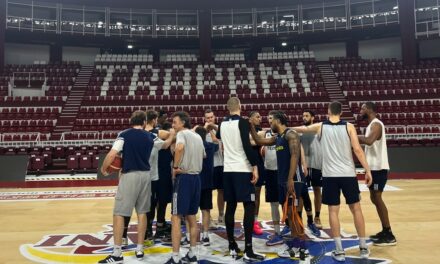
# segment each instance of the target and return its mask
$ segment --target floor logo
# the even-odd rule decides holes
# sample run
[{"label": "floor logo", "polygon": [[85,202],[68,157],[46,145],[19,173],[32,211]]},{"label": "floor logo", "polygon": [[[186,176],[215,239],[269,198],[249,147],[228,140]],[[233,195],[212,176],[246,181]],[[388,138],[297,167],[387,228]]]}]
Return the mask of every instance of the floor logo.
[{"label": "floor logo", "polygon": [[[20,250],[23,256],[33,261],[41,263],[96,263],[112,252],[113,241],[111,225],[104,225],[104,231],[94,234],[57,234],[44,236],[41,240],[34,244],[27,244],[21,245]],[[225,255],[227,248],[226,231],[221,227],[210,232],[211,247],[198,246],[198,254],[199,263],[240,263],[240,261],[234,261],[229,257]],[[316,237],[306,230],[306,233],[309,238],[306,245],[312,257],[310,263],[317,264],[323,264],[338,263],[331,258],[330,253],[334,248],[334,243],[329,236],[329,230],[324,229],[321,233],[321,237]],[[141,263],[158,264],[165,263],[171,254],[171,243],[163,243],[157,239],[154,246],[145,249],[145,256],[142,262],[135,259],[134,250],[136,246],[132,243],[123,249],[125,263]],[[282,249],[284,245],[268,247],[264,244],[272,233],[268,232],[273,229],[270,222],[262,222],[263,234],[259,236],[254,236],[253,242],[254,250],[266,254],[267,258],[263,263],[273,264],[297,263],[300,261],[293,259],[282,259],[278,257],[276,253]],[[355,263],[382,264],[391,263],[391,261],[383,259],[371,258],[366,262],[358,257],[358,240],[356,236],[342,232],[343,242],[343,247],[347,250],[346,263]],[[244,247],[244,236],[242,233],[241,223],[236,223],[236,228],[235,232],[240,249]],[[128,235],[130,241],[135,241],[136,237],[136,225],[130,225]],[[185,254],[187,249],[181,249],[181,255]]]}]

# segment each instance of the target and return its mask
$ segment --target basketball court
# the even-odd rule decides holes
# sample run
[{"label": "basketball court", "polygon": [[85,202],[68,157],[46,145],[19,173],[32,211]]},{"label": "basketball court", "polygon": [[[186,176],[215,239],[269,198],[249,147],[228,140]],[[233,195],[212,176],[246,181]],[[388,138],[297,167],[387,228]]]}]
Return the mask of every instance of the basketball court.
[{"label": "basketball court", "polygon": [[[2,214],[0,221],[2,227],[0,243],[2,250],[2,263],[95,263],[112,250],[112,210],[115,187],[83,187],[75,188],[0,189],[0,210]],[[437,250],[439,244],[438,235],[440,231],[440,213],[435,208],[440,202],[440,180],[390,180],[384,195],[389,210],[394,232],[398,241],[397,247],[381,247],[371,246],[371,258],[367,261],[358,259],[357,238],[351,234],[356,234],[348,207],[342,206],[340,215],[343,232],[343,244],[348,248],[346,263],[438,263],[440,255]],[[227,248],[224,228],[211,231],[211,246],[207,248],[202,246],[197,247],[201,263],[220,263],[233,262],[230,258],[224,256]],[[329,238],[327,215],[325,205],[322,210],[324,230],[321,239],[309,235],[308,247],[313,258],[311,263],[335,263],[327,253],[331,251],[334,244]],[[276,257],[277,247],[266,247],[264,243],[271,231],[269,205],[263,201],[261,205],[260,214],[263,224],[264,233],[260,236],[254,236],[254,243],[257,250],[268,254],[265,263],[298,263],[297,260],[280,259]],[[372,235],[380,230],[380,223],[374,208],[368,197],[368,192],[362,191],[362,205],[366,222],[367,234]],[[146,254],[143,263],[164,263],[171,253],[171,245],[158,242],[154,247],[144,249]],[[129,246],[124,254],[126,263],[142,263],[135,259],[132,248],[134,245]],[[131,222],[129,237],[136,236],[135,222]],[[237,222],[236,235],[239,241],[244,240]],[[236,222],[242,218],[242,209],[239,205]],[[217,212],[213,209],[213,219],[217,219]],[[167,219],[171,218],[168,211]],[[188,249],[182,249],[183,253]],[[235,263],[241,263],[238,259]]]}]

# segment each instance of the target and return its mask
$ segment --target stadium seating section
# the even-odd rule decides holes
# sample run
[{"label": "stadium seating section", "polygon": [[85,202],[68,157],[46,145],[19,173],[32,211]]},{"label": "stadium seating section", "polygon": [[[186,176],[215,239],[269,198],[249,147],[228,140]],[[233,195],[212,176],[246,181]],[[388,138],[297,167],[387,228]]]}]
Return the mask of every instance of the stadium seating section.
[{"label": "stadium seating section", "polygon": [[[162,109],[170,113],[180,110],[188,111],[194,124],[203,124],[204,111],[208,108],[213,109],[220,121],[227,113],[225,103],[230,94],[241,98],[244,115],[258,110],[263,117],[263,126],[268,128],[267,115],[271,109],[281,109],[287,113],[291,125],[302,124],[302,110],[307,109],[315,110],[317,122],[326,119],[328,96],[313,52],[302,51],[298,52],[259,53],[255,61],[245,59],[245,55],[238,53],[223,53],[215,55],[211,64],[202,64],[194,54],[168,54],[163,62],[153,62],[153,55],[102,54],[96,56],[94,69],[91,75],[72,130],[64,133],[59,141],[51,142],[51,136],[81,68],[79,63],[48,64],[41,62],[31,65],[8,65],[0,75],[0,147],[0,155],[27,155],[31,157],[28,170],[32,172],[43,171],[53,167],[55,161],[62,159],[68,171],[82,171],[97,170],[99,154],[105,153],[118,132],[129,126],[128,118],[133,111],[139,109]],[[386,125],[389,146],[440,146],[440,61],[426,60],[415,66],[404,66],[401,61],[392,59],[380,60],[344,58],[330,58],[329,62],[352,111],[357,127],[363,132],[367,124],[359,115],[361,104],[366,101],[377,101],[379,116]],[[13,87],[43,88],[45,96],[7,96]],[[26,142],[32,143],[24,147]]]}]

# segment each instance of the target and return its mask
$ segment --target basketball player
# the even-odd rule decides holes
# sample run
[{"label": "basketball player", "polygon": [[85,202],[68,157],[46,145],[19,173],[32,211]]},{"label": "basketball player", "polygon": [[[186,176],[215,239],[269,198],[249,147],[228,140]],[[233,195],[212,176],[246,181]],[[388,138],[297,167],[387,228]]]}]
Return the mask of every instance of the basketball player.
[{"label": "basketball player", "polygon": [[[159,181],[158,166],[158,151],[161,149],[167,149],[171,145],[175,135],[174,130],[170,132],[156,129],[158,116],[157,112],[153,110],[148,110],[146,113],[147,118],[147,122],[145,130],[151,133],[155,136],[154,141],[154,146],[151,153],[149,162],[151,167],[150,173],[152,182],[151,190],[152,194],[151,201],[151,207],[149,212],[147,215],[147,231],[145,236],[145,240],[144,244],[147,246],[151,246],[154,242],[153,241],[153,235],[152,224],[155,217],[156,206],[157,204],[158,217],[159,219],[159,214],[165,216],[166,208],[167,204],[160,201],[158,201],[159,191],[160,190],[158,185]],[[123,246],[128,244],[127,234],[129,222],[131,217],[124,217],[124,223]]]},{"label": "basketball player", "polygon": [[[173,252],[172,257],[165,263],[188,263],[197,264],[196,249],[198,230],[196,215],[199,207],[200,199],[200,177],[199,175],[202,170],[205,153],[202,138],[191,129],[190,118],[186,112],[177,112],[173,114],[173,127],[177,133],[176,140],[176,144],[174,156],[173,169],[174,185],[172,207],[172,238]],[[190,249],[186,255],[181,259],[179,254],[181,239],[181,219],[184,215],[189,226],[190,240]]]},{"label": "basketball player", "polygon": [[338,102],[331,102],[328,108],[328,120],[320,123],[316,123],[310,126],[296,127],[293,129],[300,133],[317,133],[320,137],[323,156],[322,170],[323,178],[323,186],[322,203],[327,204],[329,211],[329,220],[334,241],[337,249],[332,252],[332,257],[338,261],[345,261],[345,253],[342,244],[340,233],[339,211],[340,205],[340,192],[342,192],[350,209],[353,216],[354,222],[360,242],[360,258],[368,258],[370,253],[366,243],[365,230],[365,224],[360,202],[360,194],[352,153],[352,149],[365,170],[365,182],[369,187],[372,181],[371,172],[362,149],[359,143],[357,133],[355,127],[351,124],[341,120],[342,104]]},{"label": "basketball player", "polygon": [[[171,242],[171,225],[165,221],[166,207],[172,200],[173,187],[172,176],[172,164],[173,156],[171,151],[171,147],[163,149],[159,150],[158,157],[158,171],[159,177],[158,184],[158,189],[161,192],[157,192],[157,196],[159,207],[158,207],[156,227],[156,232],[153,236],[157,239],[160,239],[165,242]],[[157,129],[167,131],[171,131],[172,125],[166,121],[166,113],[162,111],[162,124],[161,121],[161,115],[159,111],[159,117],[157,123]]]},{"label": "basketball player", "polygon": [[208,235],[210,220],[210,211],[213,207],[212,202],[212,195],[214,167],[214,154],[218,151],[219,147],[218,140],[213,134],[212,139],[214,143],[207,142],[206,139],[208,131],[202,126],[198,126],[195,130],[196,133],[199,134],[203,141],[206,157],[203,161],[203,168],[200,174],[201,187],[200,204],[200,209],[202,212],[202,239],[201,241],[203,246],[210,246],[209,233]]},{"label": "basketball player", "polygon": [[[265,183],[265,178],[264,161],[261,155],[260,150],[261,146],[255,143],[251,137],[251,143],[255,152],[257,155],[257,164],[259,177],[257,182],[255,185],[255,190],[256,194],[255,201],[255,213],[253,229],[254,234],[259,235],[263,234],[259,221],[258,223],[258,219],[260,204],[261,188]],[[253,124],[258,132],[263,130],[260,126],[262,118],[260,114],[256,111],[252,111],[249,115],[249,119]]]},{"label": "basketball player", "polygon": [[[219,141],[219,149],[215,152],[214,157],[214,174],[213,189],[217,189],[217,198],[218,216],[218,220],[217,225],[224,225],[224,208],[225,202],[224,202],[223,179],[223,153],[221,141]],[[208,131],[206,138],[206,142],[213,142],[212,138],[215,137],[215,134],[219,127],[215,124],[216,118],[214,113],[211,109],[207,109],[204,114],[205,122],[205,127]],[[216,129],[209,129],[209,126],[214,126]]]},{"label": "basketball player", "polygon": [[[314,196],[315,216],[313,221],[317,228],[322,228],[321,219],[320,221],[321,199],[322,175],[321,171],[322,165],[322,155],[319,140],[317,135],[313,133],[306,133],[301,135],[301,140],[304,150],[304,156],[308,165],[308,177],[310,180],[314,192]],[[305,110],[303,113],[303,122],[305,126],[309,126],[313,124],[315,115],[313,111],[309,110]]]},{"label": "basketball player", "polygon": [[235,213],[238,202],[242,202],[244,209],[244,218],[243,222],[245,238],[245,249],[243,257],[245,261],[262,261],[266,257],[253,251],[252,242],[252,233],[255,209],[255,189],[254,185],[258,180],[258,174],[256,153],[252,149],[249,136],[250,130],[248,121],[240,117],[241,109],[240,100],[236,97],[231,97],[227,102],[227,107],[229,114],[220,125],[216,135],[222,141],[224,148],[224,172],[223,176],[224,190],[224,196],[226,203],[226,208],[225,221],[230,255],[237,260],[240,250],[234,238]]},{"label": "basketball player", "polygon": [[[278,176],[276,150],[274,145],[272,146],[262,146],[262,156],[264,160],[265,173],[266,179],[265,194],[266,202],[270,203],[271,209],[271,213],[272,221],[274,225],[274,230],[275,234],[268,239],[270,240],[266,241],[266,246],[272,246],[282,244],[284,243],[281,232],[280,227],[280,220],[278,190]],[[266,138],[271,138],[277,135],[272,129],[265,131],[259,131],[258,136]],[[269,125],[271,125],[272,120],[272,116],[269,115],[268,118]]]},{"label": "basketball player", "polygon": [[122,168],[122,173],[120,178],[116,195],[113,216],[114,248],[112,254],[103,259],[98,263],[123,263],[122,248],[122,235],[124,227],[124,218],[132,215],[133,208],[135,208],[138,216],[138,224],[137,245],[135,254],[138,259],[142,259],[144,255],[143,246],[147,223],[146,214],[150,209],[151,187],[151,177],[150,172],[151,168],[149,162],[152,149],[154,136],[150,133],[144,130],[146,123],[146,114],[142,111],[137,111],[132,114],[130,121],[132,128],[123,131],[119,134],[110,151],[107,155],[101,167],[101,171],[104,176],[108,175],[107,169],[113,161],[116,155],[121,152],[124,160]]},{"label": "basketball player", "polygon": [[[269,121],[271,126],[271,130],[278,134],[276,137],[264,138],[258,135],[255,129],[252,121],[250,121],[251,125],[251,134],[257,144],[267,146],[271,146],[275,145],[278,173],[278,202],[283,206],[288,196],[295,195],[295,204],[299,204],[300,194],[304,187],[302,167],[301,162],[301,147],[299,135],[294,131],[287,128],[287,116],[281,111],[271,111],[269,114]],[[286,242],[287,248],[279,252],[278,256],[287,258],[294,257],[298,257],[304,261],[308,253],[305,247],[305,237],[302,229],[294,222],[290,222],[286,221],[286,225],[290,227],[295,238],[294,240]],[[291,214],[292,209],[286,211]],[[287,219],[293,219],[291,216]],[[285,210],[288,208],[282,208]]]},{"label": "basketball player", "polygon": [[382,198],[382,194],[387,181],[387,179],[389,168],[385,129],[384,124],[376,117],[376,105],[370,101],[362,105],[360,113],[363,119],[367,119],[369,123],[364,136],[359,136],[359,142],[366,145],[365,148],[365,153],[367,161],[370,166],[373,180],[370,188],[370,197],[372,202],[375,206],[381,222],[383,230],[375,235],[370,237],[376,246],[383,246],[396,245],[397,243],[396,239],[392,232],[387,208]]}]

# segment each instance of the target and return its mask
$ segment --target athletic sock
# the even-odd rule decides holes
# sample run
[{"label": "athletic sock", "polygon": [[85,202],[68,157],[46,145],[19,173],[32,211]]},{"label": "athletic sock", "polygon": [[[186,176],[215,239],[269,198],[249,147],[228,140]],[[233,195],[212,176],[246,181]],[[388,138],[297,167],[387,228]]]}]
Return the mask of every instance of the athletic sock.
[{"label": "athletic sock", "polygon": [[205,232],[204,230],[203,234],[203,238],[209,237],[208,232]]},{"label": "athletic sock", "polygon": [[277,235],[280,235],[281,231],[280,230],[280,225],[278,224],[274,224],[274,230]]},{"label": "athletic sock", "polygon": [[307,223],[309,224],[313,224],[313,215],[311,214],[309,215],[307,215]]},{"label": "athletic sock", "polygon": [[367,238],[365,237],[360,237],[359,240],[359,244],[361,248],[367,248],[367,246],[366,242]]},{"label": "athletic sock", "polygon": [[321,212],[317,211],[315,213],[315,218],[320,218],[320,213]]},{"label": "athletic sock", "polygon": [[173,253],[172,257],[174,261],[174,262],[178,263],[180,260],[180,254],[177,252],[178,253],[174,252]]},{"label": "athletic sock", "polygon": [[188,253],[188,256],[191,258],[195,256],[196,252],[196,247],[190,247],[190,249]]},{"label": "athletic sock", "polygon": [[143,251],[143,245],[141,244],[137,244],[136,251]]},{"label": "athletic sock", "polygon": [[343,251],[342,243],[341,238],[342,237],[334,237],[334,240],[337,252],[338,251]]},{"label": "athletic sock", "polygon": [[113,251],[112,256],[120,257],[122,254],[122,247],[117,245],[114,245],[114,247]]}]

